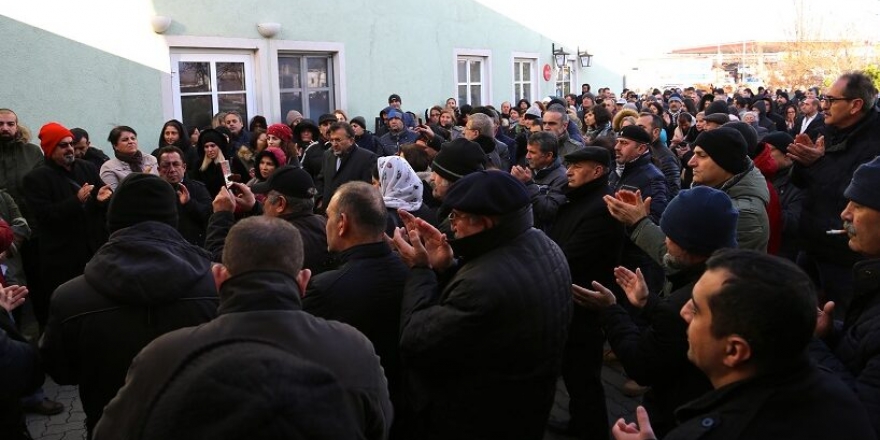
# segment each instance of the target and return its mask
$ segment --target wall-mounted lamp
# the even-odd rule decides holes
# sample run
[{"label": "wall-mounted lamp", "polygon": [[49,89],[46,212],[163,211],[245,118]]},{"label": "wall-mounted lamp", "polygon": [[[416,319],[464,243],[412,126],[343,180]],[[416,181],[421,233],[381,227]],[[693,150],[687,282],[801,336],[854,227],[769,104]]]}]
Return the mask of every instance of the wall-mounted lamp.
[{"label": "wall-mounted lamp", "polygon": [[580,63],[581,67],[585,68],[590,67],[591,67],[591,60],[593,55],[588,53],[588,51],[581,52],[578,46],[578,56]]},{"label": "wall-mounted lamp", "polygon": [[555,63],[557,67],[561,69],[566,65],[568,53],[564,51],[562,46],[557,50],[555,47],[555,43],[552,43],[552,53],[555,59]]},{"label": "wall-mounted lamp", "polygon": [[169,17],[156,15],[151,18],[151,26],[154,32],[158,34],[162,34],[167,31],[171,24],[173,20]]},{"label": "wall-mounted lamp", "polygon": [[257,28],[260,35],[266,38],[271,38],[275,36],[280,32],[281,28],[281,24],[276,22],[269,22],[265,23],[261,23],[257,24]]}]

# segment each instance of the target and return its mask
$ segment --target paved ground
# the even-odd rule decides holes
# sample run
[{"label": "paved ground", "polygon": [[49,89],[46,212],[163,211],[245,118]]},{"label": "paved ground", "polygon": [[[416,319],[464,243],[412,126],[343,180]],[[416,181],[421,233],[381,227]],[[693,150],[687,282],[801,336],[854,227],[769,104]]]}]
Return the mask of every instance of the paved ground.
[{"label": "paved ground", "polygon": [[[65,405],[65,411],[58,415],[54,416],[28,415],[28,426],[34,439],[43,440],[80,440],[86,438],[83,422],[85,417],[78,396],[77,388],[73,386],[59,386],[47,378],[44,388],[46,394],[50,399],[58,401]],[[621,417],[625,417],[629,420],[633,419],[634,410],[639,400],[623,396],[618,389],[621,383],[626,380],[617,364],[604,367],[603,375],[608,403],[609,419],[612,423]],[[567,410],[568,398],[560,379],[555,403],[552,412],[552,417],[562,420],[568,420]],[[561,440],[570,438],[548,432],[543,440]]]}]

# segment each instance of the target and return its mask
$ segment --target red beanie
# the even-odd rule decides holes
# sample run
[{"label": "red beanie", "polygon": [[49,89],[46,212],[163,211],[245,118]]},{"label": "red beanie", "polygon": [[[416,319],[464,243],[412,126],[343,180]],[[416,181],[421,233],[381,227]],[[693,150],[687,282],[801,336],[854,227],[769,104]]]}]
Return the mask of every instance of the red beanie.
[{"label": "red beanie", "polygon": [[54,122],[51,122],[46,124],[41,128],[38,136],[40,140],[41,147],[46,157],[50,157],[57,146],[64,138],[69,137],[73,138],[71,131],[58,123]]},{"label": "red beanie", "polygon": [[289,126],[282,124],[273,124],[267,128],[267,135],[272,135],[287,142],[291,141],[292,137],[292,132]]}]

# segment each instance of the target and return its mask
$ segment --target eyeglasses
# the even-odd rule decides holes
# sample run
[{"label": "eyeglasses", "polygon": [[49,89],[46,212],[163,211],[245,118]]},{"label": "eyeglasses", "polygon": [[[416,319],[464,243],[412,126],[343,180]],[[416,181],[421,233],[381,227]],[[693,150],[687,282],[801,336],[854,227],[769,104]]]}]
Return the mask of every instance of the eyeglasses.
[{"label": "eyeglasses", "polygon": [[451,211],[449,215],[448,216],[449,222],[453,222],[457,220],[465,219],[471,217],[471,215],[463,213],[456,213],[455,211]]},{"label": "eyeglasses", "polygon": [[64,148],[70,147],[75,145],[74,142],[59,142],[57,145],[57,147]]},{"label": "eyeglasses", "polygon": [[826,96],[821,99],[822,104],[823,103],[827,103],[829,106],[834,104],[834,102],[839,101],[849,101],[857,99],[861,99],[860,98],[848,97],[834,97]]}]

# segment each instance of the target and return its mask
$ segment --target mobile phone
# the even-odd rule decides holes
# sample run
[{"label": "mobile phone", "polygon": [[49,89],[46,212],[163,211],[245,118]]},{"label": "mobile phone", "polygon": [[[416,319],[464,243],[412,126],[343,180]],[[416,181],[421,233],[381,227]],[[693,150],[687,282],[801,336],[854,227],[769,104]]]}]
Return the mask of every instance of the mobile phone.
[{"label": "mobile phone", "polygon": [[639,188],[633,186],[627,185],[623,185],[619,188],[622,190],[630,191],[631,192],[635,192],[639,191]]},{"label": "mobile phone", "polygon": [[231,172],[231,168],[228,160],[224,160],[220,162],[221,169],[224,179],[225,185],[228,189],[232,187],[232,181],[230,180]]}]

